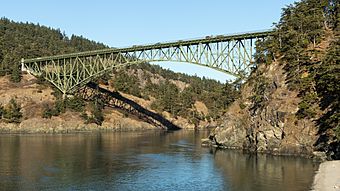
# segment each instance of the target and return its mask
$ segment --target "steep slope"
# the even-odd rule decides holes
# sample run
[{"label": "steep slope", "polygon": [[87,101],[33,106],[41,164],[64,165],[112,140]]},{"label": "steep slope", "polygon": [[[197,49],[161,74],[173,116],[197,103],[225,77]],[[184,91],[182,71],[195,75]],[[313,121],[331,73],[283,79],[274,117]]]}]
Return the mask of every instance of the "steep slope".
[{"label": "steep slope", "polygon": [[276,25],[276,30],[273,36],[257,44],[256,59],[258,66],[241,90],[241,98],[232,104],[224,118],[224,123],[209,137],[222,147],[243,149],[248,151],[278,154],[317,155],[321,156],[326,154],[328,159],[340,159],[340,146],[339,103],[340,87],[338,83],[340,79],[339,22],[340,18],[339,11],[339,1],[327,1],[305,0],[284,8],[280,22]]},{"label": "steep slope", "polygon": [[21,109],[22,117],[18,123],[8,122],[7,119],[0,117],[0,132],[7,133],[63,133],[81,131],[90,131],[103,130],[120,131],[150,129],[154,129],[154,126],[136,118],[126,116],[122,111],[109,108],[105,108],[102,112],[105,117],[100,126],[94,123],[86,123],[82,117],[81,112],[68,108],[63,112],[55,116],[51,116],[50,118],[43,117],[47,106],[55,104],[58,101],[52,88],[43,84],[37,83],[37,79],[35,77],[28,75],[23,75],[21,82],[18,83],[10,82],[9,77],[0,77],[0,107],[8,105],[11,99],[15,99]]},{"label": "steep slope", "polygon": [[296,115],[298,109],[298,105],[301,100],[298,96],[298,92],[288,90],[286,83],[286,76],[282,65],[276,62],[267,67],[263,65],[258,68],[256,73],[252,74],[255,78],[247,82],[242,89],[241,93],[242,97],[231,105],[228,111],[224,116],[224,123],[214,131],[217,143],[229,148],[233,148],[244,149],[253,152],[262,152],[276,154],[285,154],[310,155],[313,151],[313,145],[317,139],[316,135],[317,131],[316,125],[313,121],[306,119],[298,119]]}]

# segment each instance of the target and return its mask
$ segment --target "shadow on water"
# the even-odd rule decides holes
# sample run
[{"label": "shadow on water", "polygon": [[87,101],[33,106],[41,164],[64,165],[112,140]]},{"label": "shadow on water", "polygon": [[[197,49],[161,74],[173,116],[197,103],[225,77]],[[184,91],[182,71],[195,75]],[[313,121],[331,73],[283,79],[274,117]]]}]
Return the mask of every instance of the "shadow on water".
[{"label": "shadow on water", "polygon": [[90,82],[84,87],[79,91],[79,96],[87,100],[91,101],[95,99],[99,99],[104,102],[105,105],[110,107],[119,109],[123,111],[136,116],[140,119],[148,123],[155,124],[153,125],[164,127],[168,130],[180,130],[181,128],[171,122],[162,116],[145,108],[136,102],[123,96],[118,92],[113,92],[98,86],[96,83]]}]

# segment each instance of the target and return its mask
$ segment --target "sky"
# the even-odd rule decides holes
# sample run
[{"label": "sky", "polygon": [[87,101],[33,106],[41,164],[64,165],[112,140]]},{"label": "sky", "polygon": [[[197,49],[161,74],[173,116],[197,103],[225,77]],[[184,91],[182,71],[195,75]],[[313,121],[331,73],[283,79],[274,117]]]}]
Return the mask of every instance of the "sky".
[{"label": "sky", "polygon": [[[36,23],[54,28],[58,28],[70,36],[73,34],[81,35],[91,40],[101,42],[111,47],[123,47],[169,41],[173,41],[216,35],[262,30],[271,28],[274,22],[278,22],[280,17],[282,8],[294,2],[293,0],[237,0],[156,0],[122,0],[118,1],[114,0],[61,0],[55,1],[49,0],[33,0],[29,1],[21,0],[0,0],[0,17],[5,17],[15,21]],[[222,82],[231,78],[224,73],[191,64],[182,63],[164,62],[166,63],[155,63],[167,68],[179,72],[220,80]]]}]

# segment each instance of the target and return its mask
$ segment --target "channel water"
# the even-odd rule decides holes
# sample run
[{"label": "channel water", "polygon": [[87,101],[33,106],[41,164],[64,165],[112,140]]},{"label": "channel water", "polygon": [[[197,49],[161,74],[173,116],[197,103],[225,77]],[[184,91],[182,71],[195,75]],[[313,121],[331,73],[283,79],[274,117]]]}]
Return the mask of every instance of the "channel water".
[{"label": "channel water", "polygon": [[297,157],[246,154],[241,151],[225,150],[217,150],[213,148],[202,148],[200,144],[201,138],[207,137],[208,131],[190,131],[182,130],[174,132],[155,131],[135,132],[110,132],[82,133],[55,135],[0,135],[0,190],[83,190],[169,190],[219,190],[242,191],[248,190],[255,191],[275,191],[286,190],[290,191],[309,190],[312,184],[314,175],[319,164],[308,159]]}]

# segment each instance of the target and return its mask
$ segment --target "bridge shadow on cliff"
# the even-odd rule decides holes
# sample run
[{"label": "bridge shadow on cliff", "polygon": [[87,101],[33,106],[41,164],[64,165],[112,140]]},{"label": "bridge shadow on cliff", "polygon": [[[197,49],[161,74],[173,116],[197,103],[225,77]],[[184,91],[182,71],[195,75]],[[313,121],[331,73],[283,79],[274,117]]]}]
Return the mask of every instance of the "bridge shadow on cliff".
[{"label": "bridge shadow on cliff", "polygon": [[145,122],[164,128],[168,130],[177,130],[182,129],[162,116],[145,108],[139,104],[134,101],[123,96],[118,92],[113,92],[98,86],[96,83],[90,82],[83,88],[79,92],[81,97],[85,99],[90,101],[95,99],[99,99],[104,102],[105,105],[109,107],[115,108],[133,115],[139,119]]}]

